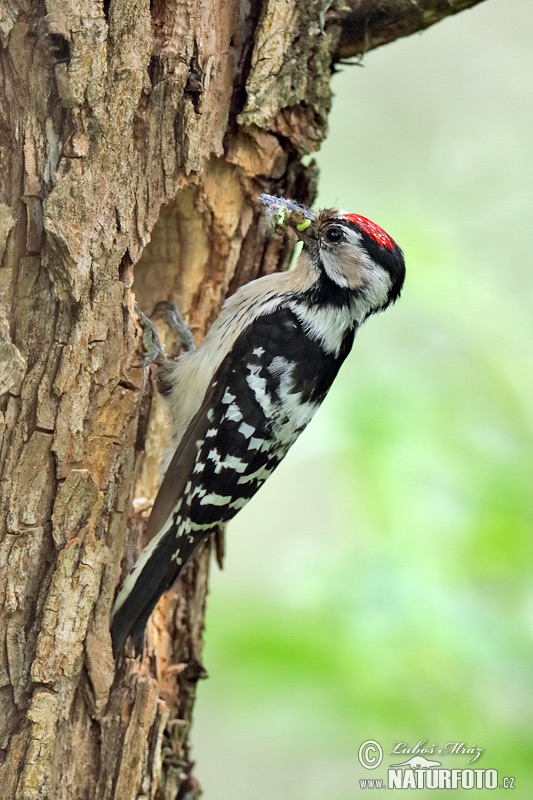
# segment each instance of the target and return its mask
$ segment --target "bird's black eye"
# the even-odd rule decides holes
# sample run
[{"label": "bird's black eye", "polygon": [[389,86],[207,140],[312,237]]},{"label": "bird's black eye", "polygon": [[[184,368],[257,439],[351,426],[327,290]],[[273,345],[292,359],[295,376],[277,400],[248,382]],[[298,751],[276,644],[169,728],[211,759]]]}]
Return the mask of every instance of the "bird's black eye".
[{"label": "bird's black eye", "polygon": [[326,241],[330,243],[338,243],[344,239],[344,234],[343,230],[339,227],[331,227],[326,231],[325,236]]}]

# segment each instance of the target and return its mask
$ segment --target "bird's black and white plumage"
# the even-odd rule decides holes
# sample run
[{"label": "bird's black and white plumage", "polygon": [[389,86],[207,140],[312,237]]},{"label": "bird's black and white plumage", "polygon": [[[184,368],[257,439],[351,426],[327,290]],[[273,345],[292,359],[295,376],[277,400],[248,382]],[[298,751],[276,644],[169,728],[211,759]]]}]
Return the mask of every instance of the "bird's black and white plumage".
[{"label": "bird's black and white plumage", "polygon": [[221,524],[233,518],[271,474],[317,410],[351,348],[356,330],[368,316],[387,307],[400,295],[405,272],[402,251],[380,227],[361,216],[330,209],[313,213],[313,222],[299,235],[305,244],[293,271],[266,276],[247,284],[229,298],[198,350],[183,355],[177,362],[166,361],[159,364],[174,423],[175,453],[165,474],[148,523],[149,542],[119,592],[113,609],[112,632],[114,651],[118,653],[130,633],[141,644],[147,620],[162,593],[169,588],[200,544]]}]

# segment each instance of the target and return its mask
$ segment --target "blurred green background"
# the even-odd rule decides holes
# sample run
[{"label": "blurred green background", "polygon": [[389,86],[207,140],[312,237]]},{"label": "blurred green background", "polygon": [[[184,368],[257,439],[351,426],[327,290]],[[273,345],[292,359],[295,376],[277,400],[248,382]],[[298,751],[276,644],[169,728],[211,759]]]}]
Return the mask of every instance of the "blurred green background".
[{"label": "blurred green background", "polygon": [[[347,67],[333,78],[334,100],[329,136],[319,155],[321,173],[319,205],[337,205],[376,220],[399,242],[406,254],[408,277],[400,303],[362,328],[353,351],[319,414],[266,486],[229,527],[225,570],[212,572],[204,661],[211,678],[200,685],[193,732],[194,755],[207,800],[348,800],[369,794],[359,788],[359,778],[385,777],[386,770],[364,771],[356,756],[363,740],[376,738],[387,752],[399,740],[413,747],[421,738],[440,745],[453,740],[486,750],[474,766],[517,777],[513,798],[533,798],[533,588],[533,369],[532,187],[533,183],[533,4],[527,0],[489,0],[424,32],[368,54],[361,67]],[[445,767],[466,767],[465,758],[446,758]],[[383,767],[405,759],[385,756]],[[402,792],[424,798],[436,792]],[[480,793],[458,790],[455,798]]]}]

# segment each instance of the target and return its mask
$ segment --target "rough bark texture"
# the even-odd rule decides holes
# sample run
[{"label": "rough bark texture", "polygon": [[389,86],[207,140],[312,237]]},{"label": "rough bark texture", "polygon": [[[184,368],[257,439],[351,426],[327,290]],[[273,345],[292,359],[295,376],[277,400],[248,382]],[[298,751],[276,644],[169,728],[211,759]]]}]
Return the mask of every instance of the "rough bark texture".
[{"label": "rough bark texture", "polygon": [[[277,0],[228,0],[219,4],[179,0],[4,0],[1,13],[0,174],[0,481],[0,780],[2,800],[114,800],[194,798],[200,793],[191,773],[188,734],[197,680],[204,676],[201,654],[209,553],[205,551],[160,603],[150,626],[148,656],[142,664],[124,656],[115,670],[109,639],[109,614],[116,586],[135,558],[158,481],[158,464],[167,431],[147,374],[137,367],[139,334],[133,311],[134,295],[147,312],[162,297],[177,300],[199,340],[228,293],[247,280],[283,267],[289,255],[287,243],[266,237],[256,199],[261,190],[312,201],[316,171],[300,161],[324,139],[330,100],[329,76],[335,55],[353,54],[413,30],[412,14],[420,14],[419,28],[474,1],[398,3]],[[385,12],[391,6],[404,7],[400,15]]]}]

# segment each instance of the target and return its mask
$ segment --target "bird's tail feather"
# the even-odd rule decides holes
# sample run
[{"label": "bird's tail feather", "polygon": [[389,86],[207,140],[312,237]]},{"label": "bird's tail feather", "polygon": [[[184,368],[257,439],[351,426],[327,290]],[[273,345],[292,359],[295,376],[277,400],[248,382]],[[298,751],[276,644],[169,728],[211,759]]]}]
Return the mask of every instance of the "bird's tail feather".
[{"label": "bird's tail feather", "polygon": [[133,571],[126,580],[116,599],[112,617],[111,632],[114,656],[119,653],[129,635],[133,637],[136,651],[142,650],[145,628],[149,617],[163,592],[168,589],[177,577],[181,568],[172,558],[176,545],[176,531],[173,526],[145,557],[146,549]]},{"label": "bird's tail feather", "polygon": [[132,636],[137,654],[143,649],[145,626],[161,595],[171,586],[197,549],[208,537],[211,530],[197,531],[195,537],[183,532],[183,520],[170,517],[167,523],[145,548],[131,572],[124,582],[116,598],[112,614],[111,632],[114,656],[118,655],[128,636]]}]

